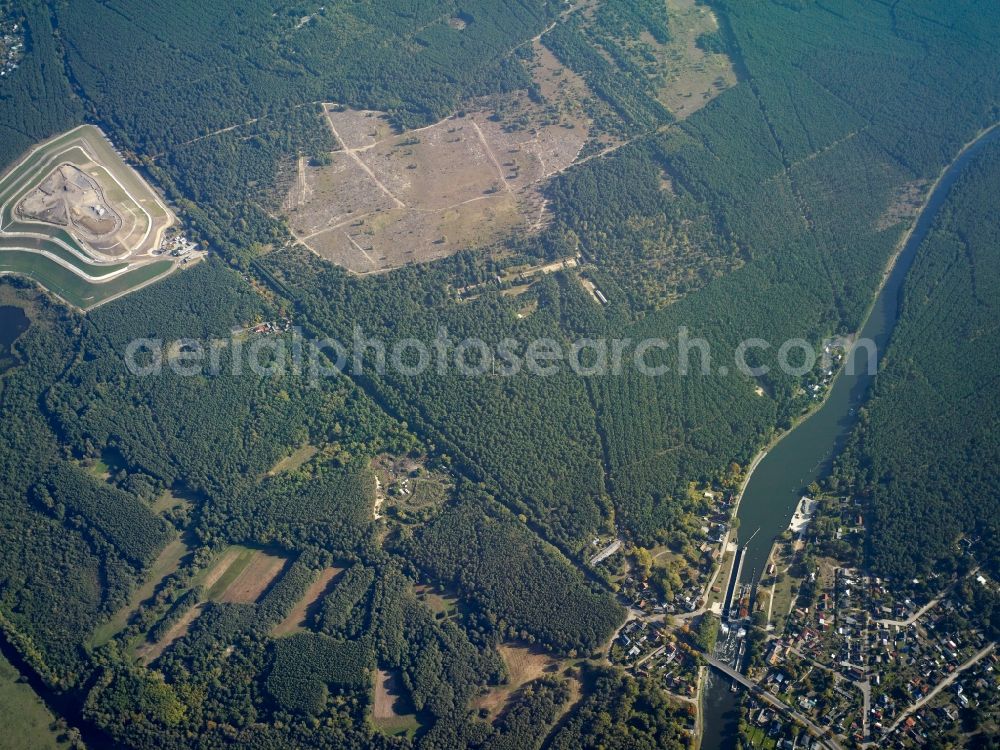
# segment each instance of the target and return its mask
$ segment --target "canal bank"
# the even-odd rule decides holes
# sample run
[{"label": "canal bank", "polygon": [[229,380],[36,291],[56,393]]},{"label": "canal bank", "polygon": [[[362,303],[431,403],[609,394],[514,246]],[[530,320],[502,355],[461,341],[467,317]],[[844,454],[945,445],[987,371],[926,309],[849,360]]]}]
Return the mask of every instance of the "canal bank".
[{"label": "canal bank", "polygon": [[[808,485],[827,474],[855,424],[859,407],[864,403],[874,378],[865,361],[868,352],[852,348],[821,405],[778,438],[749,474],[738,508],[739,528],[749,535],[759,528],[759,533],[747,543],[743,559],[744,582],[755,571],[759,574],[765,565],[774,539],[787,528],[797,503]],[[874,341],[879,358],[884,353],[898,318],[900,298],[906,276],[921,245],[956,180],[975,155],[1000,136],[1000,129],[996,125],[978,134],[942,172],[932,187],[918,217],[891,259],[858,337]],[[728,682],[713,676],[705,698],[705,729],[702,747],[706,750],[730,750],[737,747],[738,697],[730,692]]]}]

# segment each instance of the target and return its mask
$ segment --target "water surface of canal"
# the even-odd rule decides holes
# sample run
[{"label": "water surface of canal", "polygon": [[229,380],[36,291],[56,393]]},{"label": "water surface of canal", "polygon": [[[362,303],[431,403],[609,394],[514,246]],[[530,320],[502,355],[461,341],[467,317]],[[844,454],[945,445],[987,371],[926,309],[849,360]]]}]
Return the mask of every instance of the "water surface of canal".
[{"label": "water surface of canal", "polygon": [[[867,365],[868,352],[862,348],[850,354],[844,371],[836,378],[826,401],[819,410],[788,433],[758,464],[745,488],[738,512],[741,534],[745,538],[760,530],[747,546],[742,579],[747,582],[754,571],[762,572],[774,540],[788,525],[796,505],[809,484],[827,474],[835,457],[842,449],[856,420],[857,409],[864,402],[874,378]],[[987,144],[1000,139],[1000,127],[994,127],[969,145],[944,172],[929,198],[874,304],[861,332],[861,338],[875,341],[879,358],[883,354],[898,319],[900,296],[906,276],[952,186],[968,164]],[[737,747],[738,702],[735,695],[729,692],[729,681],[713,677],[704,702],[705,726],[702,748],[706,750],[731,750]],[[856,353],[858,360],[854,369],[849,368]]]}]

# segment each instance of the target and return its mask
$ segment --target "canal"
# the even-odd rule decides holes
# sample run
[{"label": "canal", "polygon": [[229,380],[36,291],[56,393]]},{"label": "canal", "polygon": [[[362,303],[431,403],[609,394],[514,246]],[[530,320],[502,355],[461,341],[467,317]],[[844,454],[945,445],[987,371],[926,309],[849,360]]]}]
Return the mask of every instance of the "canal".
[{"label": "canal", "polygon": [[[775,538],[787,528],[796,505],[808,485],[828,473],[835,457],[843,447],[855,423],[857,410],[866,398],[874,376],[868,372],[868,351],[860,347],[848,355],[846,366],[835,380],[827,399],[820,409],[798,425],[770,450],[753,472],[743,494],[738,513],[741,534],[745,538],[760,530],[747,546],[742,578],[747,583],[754,571],[761,573]],[[945,171],[935,186],[883,286],[861,331],[860,338],[874,341],[879,357],[883,354],[898,319],[900,296],[906,276],[921,245],[955,182],[965,167],[987,144],[1000,138],[1000,127],[993,127],[969,145]],[[729,681],[713,675],[704,703],[705,725],[702,747],[706,750],[731,750],[737,746],[738,699],[729,690]]]}]

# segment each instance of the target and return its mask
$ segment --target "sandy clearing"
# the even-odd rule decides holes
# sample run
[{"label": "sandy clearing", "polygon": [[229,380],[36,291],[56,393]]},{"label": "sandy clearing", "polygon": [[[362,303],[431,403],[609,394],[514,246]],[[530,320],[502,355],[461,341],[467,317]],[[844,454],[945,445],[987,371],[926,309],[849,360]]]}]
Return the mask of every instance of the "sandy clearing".
[{"label": "sandy clearing", "polygon": [[398,675],[393,671],[378,669],[375,675],[375,690],[373,708],[373,718],[378,719],[389,719],[402,715],[394,709],[403,689]]},{"label": "sandy clearing", "polygon": [[560,662],[539,648],[515,644],[502,644],[497,648],[507,667],[509,678],[507,684],[490,689],[487,694],[478,698],[474,703],[475,709],[487,708],[490,720],[495,719],[503,709],[512,695],[527,683],[540,678],[557,668]]},{"label": "sandy clearing", "polygon": [[534,75],[545,78],[545,90],[560,98],[540,105],[523,93],[477,99],[463,116],[452,116],[418,129],[394,133],[384,112],[346,110],[333,105],[323,105],[329,128],[343,149],[330,153],[330,164],[315,167],[299,162],[298,177],[285,198],[283,212],[296,239],[316,254],[361,275],[388,271],[408,264],[436,260],[466,249],[488,247],[517,231],[542,231],[550,217],[540,189],[545,179],[568,168],[577,159],[588,138],[591,124],[584,101],[592,101],[582,80],[564,68],[539,44],[541,61],[534,66]]},{"label": "sandy clearing", "polygon": [[331,582],[343,572],[344,568],[336,567],[331,567],[323,570],[306,591],[303,597],[299,600],[285,619],[274,628],[273,634],[280,637],[304,630],[307,624],[306,619],[310,608],[325,594],[329,587]]},{"label": "sandy clearing", "polygon": [[144,644],[136,650],[137,657],[148,665],[154,661],[172,644],[188,633],[193,623],[202,612],[203,604],[197,604],[190,609],[171,627],[160,641],[155,644]]}]

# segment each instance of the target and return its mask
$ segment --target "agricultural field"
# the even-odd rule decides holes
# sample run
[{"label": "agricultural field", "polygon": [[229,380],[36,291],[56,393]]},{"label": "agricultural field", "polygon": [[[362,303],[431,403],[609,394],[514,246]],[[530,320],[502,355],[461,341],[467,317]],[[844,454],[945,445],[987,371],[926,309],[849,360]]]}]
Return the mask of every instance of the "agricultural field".
[{"label": "agricultural field", "polygon": [[70,304],[85,310],[170,273],[177,263],[158,257],[165,234],[177,218],[136,171],[127,166],[100,129],[86,124],[38,145],[0,179],[0,273],[17,273],[28,276]]},{"label": "agricultural field", "polygon": [[208,573],[202,584],[206,591],[206,599],[222,603],[255,603],[276,579],[286,565],[287,560],[260,550],[238,546],[234,546],[227,549],[220,558],[218,562]]},{"label": "agricultural field", "polygon": [[[192,584],[200,587],[204,594],[201,601],[188,609],[153,643],[143,641],[135,650],[135,657],[147,665],[159,658],[175,641],[186,635],[194,622],[202,612],[205,602],[248,604],[257,602],[268,588],[277,580],[285,568],[288,560],[261,550],[237,545],[233,545],[223,550],[212,563],[193,580]],[[168,553],[172,546],[168,546],[157,563],[158,570],[165,555],[170,559],[176,558],[176,553]]]},{"label": "agricultural field", "polygon": [[55,719],[42,701],[29,685],[20,681],[21,676],[15,667],[4,657],[0,655],[0,716],[4,717],[3,734],[0,738],[0,746],[7,750],[48,750],[58,748],[70,748],[69,742],[52,729]]},{"label": "agricultural field", "polygon": [[405,736],[412,737],[420,727],[416,714],[399,674],[396,670],[377,669],[375,673],[374,697],[372,709],[373,724],[383,733],[392,736]]}]

